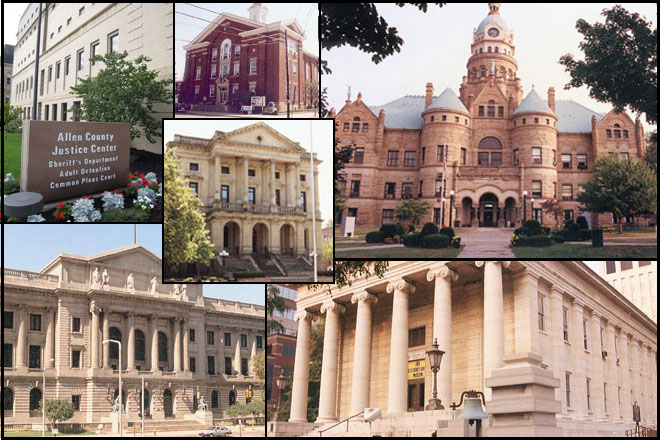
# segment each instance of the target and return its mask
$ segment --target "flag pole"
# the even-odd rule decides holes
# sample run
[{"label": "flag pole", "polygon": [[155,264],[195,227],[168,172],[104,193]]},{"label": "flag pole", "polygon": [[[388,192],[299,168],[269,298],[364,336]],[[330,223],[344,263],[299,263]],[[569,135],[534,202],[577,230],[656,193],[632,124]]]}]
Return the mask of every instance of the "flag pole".
[{"label": "flag pole", "polygon": [[314,282],[317,283],[317,254],[316,231],[316,221],[315,188],[314,162],[313,153],[313,136],[312,129],[313,123],[310,119],[310,154],[311,160],[310,165],[311,169],[312,191],[312,204],[313,238],[313,258]]}]

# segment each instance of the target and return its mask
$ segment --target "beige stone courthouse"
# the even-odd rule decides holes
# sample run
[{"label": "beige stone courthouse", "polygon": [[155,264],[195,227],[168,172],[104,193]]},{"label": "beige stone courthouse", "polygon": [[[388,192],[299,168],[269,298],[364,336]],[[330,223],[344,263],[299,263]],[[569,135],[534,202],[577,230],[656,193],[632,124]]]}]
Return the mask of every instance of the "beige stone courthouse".
[{"label": "beige stone courthouse", "polygon": [[[482,427],[486,436],[616,436],[633,427],[632,403],[640,405],[643,427],[657,426],[657,325],[581,261],[438,261],[391,261],[385,276],[359,276],[348,286],[299,290],[296,318],[299,322],[290,419],[268,427],[280,435],[306,434],[318,437],[319,431],[370,408],[380,408],[383,418],[372,423],[372,433],[387,436],[428,436],[438,428],[438,436],[465,436],[463,421],[448,406],[459,401],[462,392],[473,389],[485,392],[487,419]],[[307,401],[311,330],[313,321],[324,317],[325,323],[318,420],[307,424]],[[445,410],[424,411],[432,392],[433,377],[426,354],[435,339],[444,353],[437,378],[439,395]],[[323,436],[365,435],[370,427],[357,417],[348,422],[324,432]]]},{"label": "beige stone courthouse", "polygon": [[[285,268],[295,270],[301,266],[311,272],[309,260],[312,249],[312,209],[316,210],[317,247],[322,243],[321,231],[322,221],[319,208],[318,161],[315,153],[313,174],[310,167],[311,155],[300,144],[286,137],[265,123],[259,122],[228,132],[216,131],[212,138],[201,138],[179,135],[175,135],[173,141],[167,143],[167,148],[174,148],[183,176],[203,204],[202,211],[206,214],[207,226],[211,233],[211,239],[216,251],[225,250],[237,261],[247,256],[254,257],[261,266],[265,258],[274,254]],[[315,202],[316,206],[312,206],[312,179],[314,179]]]},{"label": "beige stone courthouse", "polygon": [[[85,257],[61,253],[38,273],[4,268],[3,351],[3,375],[4,427],[8,429],[41,424],[40,401],[44,392],[46,399],[64,399],[73,402],[75,411],[72,419],[67,421],[93,430],[102,422],[107,430],[113,404],[118,395],[118,375],[121,368],[125,421],[139,421],[141,411],[141,379],[145,380],[144,406],[148,429],[166,430],[174,425],[188,424],[194,428],[202,426],[194,415],[202,398],[215,419],[221,419],[230,404],[246,402],[246,390],[253,390],[253,398],[259,398],[263,390],[257,389],[251,359],[265,347],[264,308],[257,305],[203,297],[201,285],[161,285],[161,259],[138,244]],[[117,343],[101,344],[106,339],[121,341],[121,366]],[[45,369],[46,388],[41,380]]]}]

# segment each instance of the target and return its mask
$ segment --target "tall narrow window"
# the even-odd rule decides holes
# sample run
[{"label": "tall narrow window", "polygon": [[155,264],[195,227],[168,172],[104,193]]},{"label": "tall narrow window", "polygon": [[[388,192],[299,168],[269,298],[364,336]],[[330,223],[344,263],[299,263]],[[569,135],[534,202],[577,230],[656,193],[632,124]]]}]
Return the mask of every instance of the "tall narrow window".
[{"label": "tall narrow window", "polygon": [[586,389],[587,403],[587,407],[588,411],[591,411],[591,402],[590,383],[591,379],[590,378],[586,378]]},{"label": "tall narrow window", "polygon": [[603,389],[604,393],[604,407],[606,415],[608,413],[607,388],[607,383],[604,383]]},{"label": "tall narrow window", "polygon": [[566,371],[565,375],[566,379],[566,403],[567,407],[571,407],[570,392],[571,392],[570,379],[570,373]]},{"label": "tall narrow window", "polygon": [[387,167],[388,166],[398,166],[398,151],[388,151]]},{"label": "tall narrow window", "polygon": [[585,319],[583,319],[583,331],[584,345],[584,349],[587,350],[588,350],[588,345],[587,326],[587,320]]},{"label": "tall narrow window", "polygon": [[545,296],[541,294],[539,294],[538,299],[538,326],[539,330],[545,331]]},{"label": "tall narrow window", "polygon": [[563,335],[564,341],[568,341],[568,309],[565,307],[563,307]]}]

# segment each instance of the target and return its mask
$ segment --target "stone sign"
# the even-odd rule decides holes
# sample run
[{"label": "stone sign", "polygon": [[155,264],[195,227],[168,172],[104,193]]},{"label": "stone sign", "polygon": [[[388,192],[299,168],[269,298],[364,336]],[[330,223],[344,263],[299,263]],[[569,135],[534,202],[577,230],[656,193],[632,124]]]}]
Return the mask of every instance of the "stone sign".
[{"label": "stone sign", "polygon": [[43,195],[45,201],[55,201],[87,195],[127,185],[128,181],[130,150],[130,123],[69,122],[25,120],[23,125],[21,159],[21,191],[37,192]]}]

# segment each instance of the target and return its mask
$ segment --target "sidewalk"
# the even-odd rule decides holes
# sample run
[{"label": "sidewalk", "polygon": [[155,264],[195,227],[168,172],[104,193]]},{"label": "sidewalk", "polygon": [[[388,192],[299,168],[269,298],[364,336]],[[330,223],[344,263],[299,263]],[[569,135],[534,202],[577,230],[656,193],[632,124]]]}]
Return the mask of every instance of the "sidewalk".
[{"label": "sidewalk", "polygon": [[491,258],[516,259],[510,247],[510,238],[514,229],[484,228],[462,228],[457,233],[461,238],[461,244],[465,245],[458,257],[460,259],[487,259]]}]

